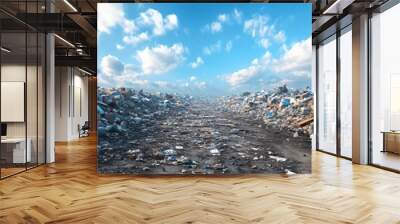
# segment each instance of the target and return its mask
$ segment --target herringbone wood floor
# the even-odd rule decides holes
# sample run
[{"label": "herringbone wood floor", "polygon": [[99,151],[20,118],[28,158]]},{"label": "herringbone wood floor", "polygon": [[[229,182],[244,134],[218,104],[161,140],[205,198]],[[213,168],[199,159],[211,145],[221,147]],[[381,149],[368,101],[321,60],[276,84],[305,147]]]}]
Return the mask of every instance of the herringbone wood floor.
[{"label": "herringbone wood floor", "polygon": [[57,145],[57,163],[43,166],[19,175],[0,181],[0,223],[174,223],[346,223],[400,223],[400,175],[371,167],[354,165],[348,161],[318,152],[313,152],[313,174],[287,177],[274,175],[221,177],[146,177],[124,176],[99,176],[96,172],[96,140],[92,137],[80,141]]}]

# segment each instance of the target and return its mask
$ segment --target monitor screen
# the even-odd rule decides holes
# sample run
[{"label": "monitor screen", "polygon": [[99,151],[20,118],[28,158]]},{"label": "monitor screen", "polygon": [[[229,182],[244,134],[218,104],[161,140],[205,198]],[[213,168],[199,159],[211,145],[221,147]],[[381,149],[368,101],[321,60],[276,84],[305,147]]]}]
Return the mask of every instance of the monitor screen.
[{"label": "monitor screen", "polygon": [[2,123],[1,126],[1,136],[7,136],[7,124],[6,123]]}]

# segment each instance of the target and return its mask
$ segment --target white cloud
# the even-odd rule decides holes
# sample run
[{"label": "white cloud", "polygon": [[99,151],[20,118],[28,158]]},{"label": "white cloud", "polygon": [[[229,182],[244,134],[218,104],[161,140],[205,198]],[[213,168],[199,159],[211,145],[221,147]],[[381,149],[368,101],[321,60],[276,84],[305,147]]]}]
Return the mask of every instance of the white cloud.
[{"label": "white cloud", "polygon": [[213,44],[212,44],[208,46],[203,47],[203,53],[206,55],[211,55],[211,54],[219,52],[224,49],[228,52],[232,49],[233,43],[231,40],[225,43],[225,45],[224,46],[220,40],[218,40],[218,41]]},{"label": "white cloud", "polygon": [[300,76],[310,76],[312,51],[311,48],[311,38],[308,39],[294,43],[290,48],[285,50],[284,54],[280,58],[273,61],[272,65],[275,72],[280,73],[288,73]]},{"label": "white cloud", "polygon": [[229,15],[225,14],[220,14],[216,17],[218,18],[210,24],[205,25],[204,30],[209,30],[213,33],[221,32],[223,28],[223,24],[228,22],[229,20]]},{"label": "white cloud", "polygon": [[142,75],[140,73],[139,68],[137,68],[131,64],[125,64],[118,58],[114,56],[110,55],[106,55],[101,59],[100,66],[99,84],[102,86],[117,87],[125,86],[146,85],[149,81],[142,79]]},{"label": "white cloud", "polygon": [[236,9],[234,9],[233,14],[233,16],[236,21],[236,22],[240,23],[242,19],[242,12]]},{"label": "white cloud", "polygon": [[123,29],[125,33],[133,33],[136,29],[137,28],[135,22],[126,18],[125,15],[123,8],[123,4],[111,3],[113,4],[107,3],[99,3],[98,6],[98,23],[97,25],[99,34],[101,33],[105,33],[110,34],[112,28],[118,25]]},{"label": "white cloud", "polygon": [[146,47],[144,50],[137,51],[136,58],[140,64],[142,69],[143,74],[160,74],[165,73],[171,70],[181,63],[184,59],[183,55],[185,51],[183,45],[179,43],[180,44],[175,44],[170,47],[163,45],[159,45],[153,48]]},{"label": "white cloud", "polygon": [[[159,11],[150,8],[145,11],[140,13],[138,17],[132,20],[127,18],[124,11],[123,4],[115,3],[99,3],[98,8],[98,25],[97,25],[99,34],[104,33],[111,34],[112,30],[115,26],[120,26],[124,33],[123,41],[127,44],[134,45],[144,41],[148,40],[154,36],[158,36],[163,35],[168,31],[178,28],[178,17],[174,14],[169,14],[164,17]],[[142,32],[139,34],[134,34],[139,31],[143,28],[147,28],[148,26],[151,30],[151,35],[146,32]]]},{"label": "white cloud", "polygon": [[227,22],[229,18],[228,15],[224,14],[220,14],[219,16],[218,14],[218,20],[221,22]]},{"label": "white cloud", "polygon": [[111,77],[102,75],[98,77],[99,85],[99,86],[106,87],[124,87],[139,88],[141,89],[147,86],[148,86],[149,82],[148,80],[137,78],[139,77],[132,76],[128,74],[123,74],[125,75],[117,76],[113,76]]},{"label": "white cloud", "polygon": [[155,36],[159,36],[164,34],[168,30],[172,30],[178,27],[178,19],[176,15],[174,14],[167,15],[164,19],[163,15],[158,11],[150,8],[144,12],[140,12],[140,17],[138,20],[141,25],[148,26],[152,27],[152,31]]},{"label": "white cloud", "polygon": [[204,89],[207,85],[208,84],[204,81],[202,81],[198,80],[196,76],[192,76],[189,78],[189,82],[186,82],[182,85],[185,87],[194,88],[192,87],[199,89]]},{"label": "white cloud", "polygon": [[253,77],[259,73],[257,66],[250,66],[250,67],[237,71],[226,77],[226,81],[232,86],[236,86],[247,82],[248,81]]},{"label": "white cloud", "polygon": [[209,46],[204,47],[203,49],[203,53],[207,55],[210,55],[216,52],[219,52],[221,49],[221,41],[217,41],[217,42]]},{"label": "white cloud", "polygon": [[310,76],[311,68],[311,59],[312,55],[311,44],[311,38],[309,38],[295,43],[289,48],[284,48],[284,52],[278,59],[273,59],[269,51],[266,52],[263,57],[259,58],[253,59],[250,65],[247,67],[234,72],[224,77],[224,79],[229,85],[233,86],[237,86],[248,83],[258,77],[272,73],[275,74],[281,74],[282,79],[290,80],[288,77],[306,77]]},{"label": "white cloud", "polygon": [[124,36],[123,39],[124,43],[132,45],[135,45],[141,42],[149,40],[149,36],[148,36],[147,32],[143,32],[136,36],[132,35],[130,35]]},{"label": "white cloud", "polygon": [[170,14],[169,16],[168,14],[165,20],[165,28],[168,30],[172,30],[178,27],[178,19],[176,15],[174,14]]},{"label": "white cloud", "polygon": [[130,34],[134,33],[137,29],[137,28],[134,21],[126,19],[125,18],[121,26],[123,27],[124,32]]},{"label": "white cloud", "polygon": [[263,48],[267,49],[270,45],[270,43],[268,39],[267,38],[263,38],[260,40],[260,44]]},{"label": "white cloud", "polygon": [[284,31],[280,30],[282,31],[277,32],[274,24],[270,24],[269,22],[269,18],[265,16],[261,15],[255,15],[250,19],[245,21],[244,24],[243,28],[244,32],[248,34],[255,39],[256,43],[257,43],[266,50],[271,44],[271,41],[275,41],[279,43],[283,43],[286,41],[286,37]]},{"label": "white cloud", "polygon": [[225,50],[228,52],[230,52],[232,48],[232,44],[233,45],[231,40],[227,42],[225,46]]},{"label": "white cloud", "polygon": [[170,86],[171,84],[169,82],[165,81],[154,81],[154,84],[157,86],[161,88],[166,88]]},{"label": "white cloud", "polygon": [[226,82],[227,81],[229,85],[234,86],[245,84],[255,78],[263,74],[266,70],[271,61],[271,56],[270,52],[266,52],[262,58],[253,60],[251,65],[245,68],[239,70],[225,77]]},{"label": "white cloud", "polygon": [[214,32],[220,32],[222,30],[222,26],[220,22],[215,22],[211,23],[211,31]]},{"label": "white cloud", "polygon": [[280,31],[274,35],[274,39],[279,42],[285,42],[286,38],[285,33],[282,31]]},{"label": "white cloud", "polygon": [[119,50],[123,50],[125,47],[123,45],[117,44],[116,43],[116,48]]},{"label": "white cloud", "polygon": [[200,89],[204,89],[206,86],[207,85],[206,82],[202,81],[201,82],[197,82],[196,81],[195,86]]},{"label": "white cloud", "polygon": [[265,36],[270,31],[272,31],[272,26],[269,26],[268,23],[268,19],[266,16],[258,15],[259,16],[255,16],[251,19],[245,21],[244,24],[244,31],[249,34],[253,37],[259,37],[261,38]]},{"label": "white cloud", "polygon": [[195,61],[190,64],[192,68],[196,68],[205,62],[203,60],[201,57],[197,57]]},{"label": "white cloud", "polygon": [[100,64],[102,73],[107,76],[117,76],[122,75],[122,74],[124,71],[124,65],[117,57],[110,55],[106,55],[108,56],[103,57]]}]

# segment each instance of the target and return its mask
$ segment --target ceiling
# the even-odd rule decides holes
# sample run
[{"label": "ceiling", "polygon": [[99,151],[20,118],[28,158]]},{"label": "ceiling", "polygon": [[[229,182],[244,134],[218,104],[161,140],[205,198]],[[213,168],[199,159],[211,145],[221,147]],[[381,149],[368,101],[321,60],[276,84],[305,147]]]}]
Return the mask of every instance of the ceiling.
[{"label": "ceiling", "polygon": [[322,1],[310,0],[313,4],[313,19],[312,30],[313,44],[316,44],[330,36],[335,33],[339,29],[341,29],[348,25],[352,23],[352,18],[364,13],[375,12],[375,10],[390,0],[320,0]]},{"label": "ceiling", "polygon": [[[13,50],[8,55],[9,58],[25,58],[21,56],[27,55],[30,58],[37,48],[29,43],[27,49],[28,54],[25,51],[25,31],[37,33],[50,32],[57,34],[55,38],[55,43],[56,65],[64,66],[62,65],[77,66],[93,74],[96,74],[97,43],[96,39],[97,13],[97,0],[48,0],[46,5],[46,0],[1,0],[0,5],[0,17],[1,29],[3,33],[3,45]],[[31,39],[29,33],[27,40]]]}]

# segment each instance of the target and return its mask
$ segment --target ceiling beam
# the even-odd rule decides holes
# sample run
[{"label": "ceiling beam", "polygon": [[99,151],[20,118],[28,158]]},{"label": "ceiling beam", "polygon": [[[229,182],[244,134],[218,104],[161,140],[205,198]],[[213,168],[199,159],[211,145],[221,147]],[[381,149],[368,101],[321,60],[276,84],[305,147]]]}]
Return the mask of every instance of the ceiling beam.
[{"label": "ceiling beam", "polygon": [[55,56],[55,65],[58,66],[71,66],[82,67],[86,67],[92,70],[92,71],[96,71],[97,63],[97,61],[95,57],[87,56]]}]

